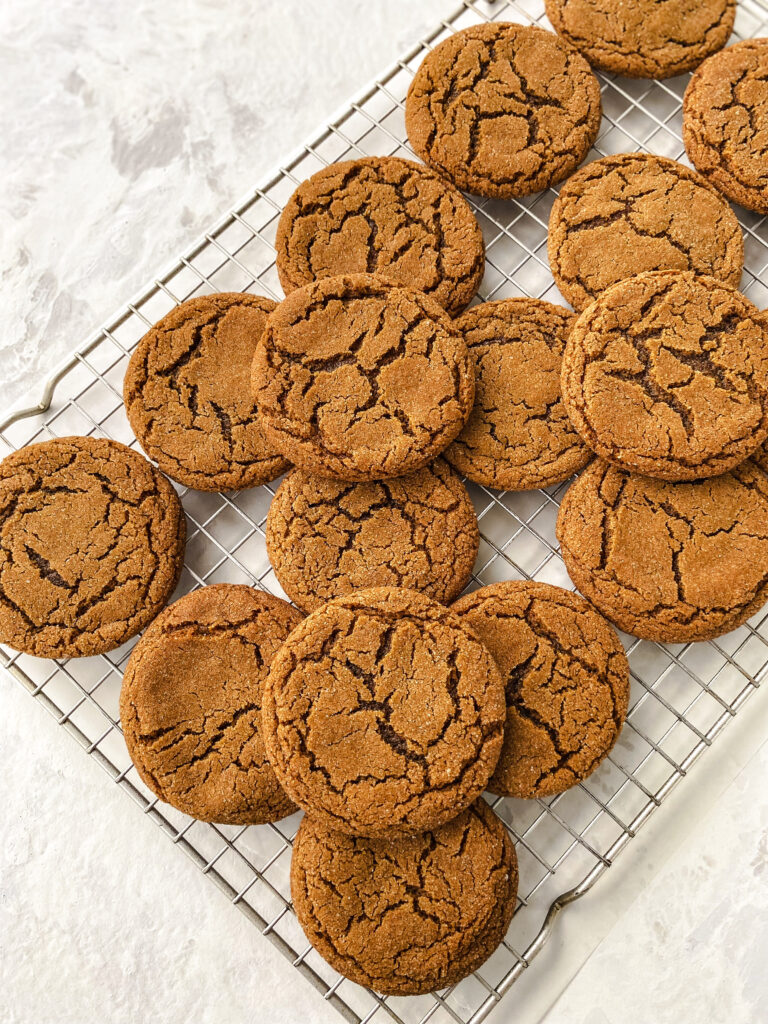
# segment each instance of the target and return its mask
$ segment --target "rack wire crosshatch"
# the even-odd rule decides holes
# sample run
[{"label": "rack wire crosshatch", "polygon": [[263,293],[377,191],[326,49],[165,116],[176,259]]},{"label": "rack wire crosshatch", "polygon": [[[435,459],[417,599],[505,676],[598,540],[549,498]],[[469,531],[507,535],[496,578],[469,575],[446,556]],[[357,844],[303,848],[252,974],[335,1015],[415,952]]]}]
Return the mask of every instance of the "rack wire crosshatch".
[{"label": "rack wire crosshatch", "polygon": [[[477,973],[448,991],[423,997],[383,998],[342,979],[308,946],[291,909],[288,868],[298,815],[270,826],[228,827],[195,822],[156,800],[142,785],[127,755],[118,720],[119,682],[133,643],[101,657],[55,662],[36,659],[0,647],[0,661],[108,773],[349,1022],[443,1023],[480,1024],[544,947],[562,907],[588,892],[759,685],[768,667],[768,609],[744,626],[713,643],[667,646],[625,638],[632,672],[630,714],[617,746],[595,775],[576,788],[546,801],[491,800],[515,839],[520,865],[520,902],[504,944]],[[88,342],[48,381],[39,404],[12,414],[0,426],[0,455],[47,437],[76,433],[107,436],[138,447],[128,425],[121,401],[122,380],[130,351],[149,326],[181,300],[213,291],[245,290],[280,297],[273,246],[277,217],[296,184],[330,162],[371,154],[413,155],[406,142],[403,107],[409,79],[427,51],[456,29],[488,19],[547,24],[541,0],[464,0],[461,6],[326,126],[262,187],[256,189]],[[177,593],[215,582],[244,582],[282,594],[264,551],[264,522],[275,484],[234,494],[209,494],[181,489],[189,527],[185,569]],[[562,485],[542,491],[505,494],[470,485],[482,537],[472,587],[510,578],[533,578],[570,587],[553,533]],[[482,299],[527,295],[563,302],[551,279],[546,254],[547,221],[555,193],[551,190],[517,201],[471,200],[486,237],[487,269],[480,293]],[[688,76],[657,82],[600,75],[604,120],[592,157],[639,148],[683,160],[681,101]],[[768,286],[760,280],[768,268],[768,224],[758,215],[739,210],[747,257],[742,291],[761,308],[768,306]],[[768,10],[756,0],[740,0],[736,24],[738,38],[768,34]]]}]

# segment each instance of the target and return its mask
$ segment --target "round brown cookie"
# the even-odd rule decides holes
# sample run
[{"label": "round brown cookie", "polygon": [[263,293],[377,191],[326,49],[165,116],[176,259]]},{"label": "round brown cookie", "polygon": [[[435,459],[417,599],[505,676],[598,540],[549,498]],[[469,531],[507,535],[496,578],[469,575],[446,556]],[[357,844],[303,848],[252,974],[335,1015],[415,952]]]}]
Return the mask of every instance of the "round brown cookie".
[{"label": "round brown cookie", "polygon": [[687,270],[708,274],[738,287],[743,270],[744,246],[741,230],[732,209],[703,177],[675,161],[644,153],[629,153],[606,157],[581,168],[564,184],[554,204],[549,221],[548,254],[553,276],[564,297],[579,311],[612,284],[643,272],[666,269]]},{"label": "round brown cookie", "polygon": [[125,672],[120,699],[120,717],[128,750],[142,780],[157,796],[183,812],[201,820],[230,824],[253,824],[275,821],[296,810],[280,786],[265,754],[260,725],[262,686],[275,652],[302,618],[301,613],[280,599],[243,585],[219,584],[201,588],[180,598],[155,620],[134,649]]},{"label": "round brown cookie", "polygon": [[613,747],[626,717],[629,694],[629,668],[624,650],[613,628],[580,596],[555,586],[530,581],[506,581],[479,589],[456,602],[450,609],[462,618],[491,652],[506,682],[507,713],[504,744],[497,766],[488,788],[496,794],[519,798],[547,797],[562,792],[590,775]]},{"label": "round brown cookie", "polygon": [[370,588],[329,602],[310,614],[294,631],[274,659],[263,695],[263,728],[267,754],[288,795],[325,826],[358,835],[399,835],[431,828],[452,819],[482,792],[496,765],[501,747],[505,711],[503,683],[491,656],[461,620],[435,601],[406,588]]},{"label": "round brown cookie", "polygon": [[389,278],[432,296],[452,316],[464,310],[476,292],[484,273],[484,243],[479,224],[464,197],[428,167],[394,157],[367,157],[331,165],[318,172],[300,185],[284,209],[278,225],[276,241],[278,275],[286,293],[319,278],[346,273],[383,273]]},{"label": "round brown cookie", "polygon": [[518,872],[514,846],[504,825],[483,799],[477,801],[452,821],[425,833],[393,840],[355,837],[328,830],[310,816],[303,819],[294,843],[291,867],[291,891],[297,917],[309,940],[328,963],[347,978],[382,993],[404,995],[425,993],[455,984],[478,968],[496,949],[507,931],[516,903]]},{"label": "round brown cookie", "polygon": [[155,618],[175,588],[183,563],[186,528],[181,502],[169,482],[143,456],[112,440],[80,436],[55,439],[23,448],[0,462],[0,641],[20,651],[41,657],[90,656],[117,648]]},{"label": "round brown cookie", "polygon": [[580,591],[608,618],[626,632],[645,639],[671,643],[710,639],[732,630],[758,611],[768,597],[768,476],[750,461],[721,476],[689,483],[675,483],[629,474],[596,460],[572,485],[562,502],[557,523],[557,535],[569,575]]},{"label": "round brown cookie", "polygon": [[579,316],[568,338],[563,362],[562,389],[564,403],[575,428],[597,455],[626,469],[669,480],[696,479],[725,472],[748,457],[768,435],[768,327],[751,302],[729,285],[691,272],[660,271],[642,274],[609,287]]},{"label": "round brown cookie", "polygon": [[346,480],[371,480],[402,475],[426,465],[458,434],[470,413],[474,397],[474,377],[471,360],[464,341],[438,303],[423,294],[367,274],[325,278],[292,292],[270,317],[253,363],[253,387],[268,440],[301,468],[328,477]]},{"label": "round brown cookie", "polygon": [[254,352],[275,303],[269,299],[245,293],[219,293],[192,299],[174,308],[141,339],[130,360],[124,383],[124,399],[129,421],[145,452],[172,478],[190,487],[208,492],[257,486],[274,479],[289,469],[289,464],[266,442],[250,392],[249,379]]},{"label": "round brown cookie", "polygon": [[768,213],[768,139],[765,134],[768,115],[768,38],[746,40],[730,47],[706,61],[693,76],[686,90],[683,103],[683,138],[688,156],[696,168],[728,198],[762,214]]},{"label": "round brown cookie", "polygon": [[454,322],[463,333],[476,368],[476,400],[466,427],[443,454],[458,470],[477,483],[498,489],[521,490],[545,487],[565,479],[585,465],[593,455],[572,427],[560,396],[561,359],[575,316],[564,308],[537,299],[517,298],[484,303],[472,308]]},{"label": "round brown cookie", "polygon": [[635,0],[545,0],[546,13],[556,31],[578,49],[594,67],[631,77],[662,79],[681,74],[698,66],[705,58],[725,45],[732,31],[736,5],[734,0]]},{"label": "round brown cookie", "polygon": [[374,586],[398,586],[418,590],[437,601],[448,603],[460,594],[470,577],[479,546],[478,523],[470,497],[458,476],[440,459],[432,464],[407,476],[379,482],[345,483],[314,476],[295,470],[285,478],[270,506],[266,524],[266,548],[278,579],[289,598],[307,612],[334,598]]},{"label": "round brown cookie", "polygon": [[409,88],[406,104],[406,126],[411,145],[422,159],[467,192],[504,199],[536,192],[567,177],[586,156],[598,134],[601,117],[600,87],[585,58],[555,35],[537,27],[500,22],[473,26],[455,33],[432,50],[419,67]]}]

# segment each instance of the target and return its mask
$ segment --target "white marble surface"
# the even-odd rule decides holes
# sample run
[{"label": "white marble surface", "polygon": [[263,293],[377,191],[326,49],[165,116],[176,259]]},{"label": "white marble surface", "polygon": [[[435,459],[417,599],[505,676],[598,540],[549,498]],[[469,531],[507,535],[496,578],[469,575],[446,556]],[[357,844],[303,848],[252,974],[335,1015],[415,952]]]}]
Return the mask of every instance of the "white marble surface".
[{"label": "white marble surface", "polygon": [[768,947],[768,802],[765,795],[765,779],[768,772],[768,744],[764,744],[639,896],[629,912],[620,919],[546,1017],[547,1024],[648,1024],[652,1022],[708,1022],[712,1024],[761,1024],[768,1020],[768,973],[765,966]]},{"label": "white marble surface", "polygon": [[5,306],[0,343],[3,400],[13,401],[39,380],[41,372],[75,346],[303,139],[334,110],[453,7],[453,0],[326,0],[316,3],[282,0],[4,0],[0,7],[0,57],[3,79],[0,160],[1,199],[0,270]]},{"label": "white marble surface", "polygon": [[[14,401],[344,100],[454,4],[451,0],[216,0],[111,0],[5,0],[0,6],[0,58],[5,86],[0,97],[0,275],[4,312],[0,328],[0,407]],[[120,1024],[148,1019],[166,1022],[333,1021],[339,1018],[101,772],[16,683],[2,676],[0,693],[0,1021],[18,1024]],[[491,1020],[557,1024],[675,1024],[680,1021],[756,1024],[768,1020],[765,962],[768,951],[768,804],[765,793],[768,747],[760,748],[768,700],[761,692],[627,855],[584,902],[568,910],[550,948]]]}]

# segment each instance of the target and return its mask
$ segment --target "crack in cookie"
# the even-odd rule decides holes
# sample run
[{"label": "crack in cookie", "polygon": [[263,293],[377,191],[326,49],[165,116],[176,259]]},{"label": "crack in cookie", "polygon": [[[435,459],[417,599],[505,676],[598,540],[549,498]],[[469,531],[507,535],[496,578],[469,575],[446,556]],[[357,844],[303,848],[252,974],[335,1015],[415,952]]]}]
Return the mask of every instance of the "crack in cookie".
[{"label": "crack in cookie", "polygon": [[484,245],[481,230],[468,203],[457,190],[431,170],[413,162],[393,157],[367,157],[328,166],[302,183],[289,200],[279,220],[276,241],[278,275],[286,294],[319,278],[346,273],[378,273],[431,296],[452,315],[461,312],[475,295],[484,271]]},{"label": "crack in cookie", "polygon": [[432,50],[419,67],[410,86],[406,103],[406,126],[410,142],[419,156],[464,191],[504,199],[536,192],[567,177],[586,156],[597,135],[601,116],[600,87],[586,61],[568,44],[541,28],[505,23],[478,25],[455,33]]},{"label": "crack in cookie", "polygon": [[768,476],[749,460],[724,475],[689,483],[675,483],[629,474],[596,460],[572,485],[562,502],[557,522],[557,535],[569,576],[587,599],[622,630],[644,639],[673,643],[711,639],[736,628],[762,607],[768,597]]},{"label": "crack in cookie", "polygon": [[405,477],[371,483],[343,483],[294,471],[283,481],[270,506],[266,526],[267,551],[279,582],[291,600],[306,611],[312,611],[327,600],[373,586],[397,586],[418,590],[444,604],[456,598],[468,583],[479,545],[477,520],[470,497],[458,476],[440,459],[429,466]]},{"label": "crack in cookie", "polygon": [[481,588],[455,602],[451,610],[461,617],[491,652],[506,682],[507,711],[504,746],[488,789],[497,794],[520,798],[536,798],[558,794],[589,776],[613,747],[626,717],[629,693],[629,669],[622,645],[613,629],[580,596],[550,585],[526,581],[508,581]]},{"label": "crack in cookie", "polygon": [[641,274],[607,288],[578,318],[567,341],[562,374],[562,398],[575,429],[598,456],[626,469],[669,480],[691,480],[722,473],[748,458],[768,435],[768,326],[751,302],[728,284],[689,272],[663,271]]},{"label": "crack in cookie", "polygon": [[446,822],[480,794],[493,770],[501,747],[504,712],[503,683],[489,653],[459,619],[438,603],[411,590],[382,587],[359,591],[321,606],[295,630],[272,663],[264,694],[263,725],[267,753],[284,788],[294,801],[326,826],[357,835],[403,835]]},{"label": "crack in cookie", "polygon": [[609,286],[639,273],[665,269],[687,270],[710,275],[738,287],[743,269],[744,243],[736,216],[717,190],[697,173],[672,160],[642,153],[607,156],[583,167],[564,184],[553,206],[549,222],[548,253],[553,276],[564,297],[580,311]]}]

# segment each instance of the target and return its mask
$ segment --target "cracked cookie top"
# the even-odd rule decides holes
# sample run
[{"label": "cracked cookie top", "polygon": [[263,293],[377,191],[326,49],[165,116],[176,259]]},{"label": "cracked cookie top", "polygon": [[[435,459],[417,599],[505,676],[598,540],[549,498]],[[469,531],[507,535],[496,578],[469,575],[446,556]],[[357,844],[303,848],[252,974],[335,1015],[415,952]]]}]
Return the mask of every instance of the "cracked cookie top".
[{"label": "cracked cookie top", "polygon": [[768,474],[768,443],[764,442],[749,458],[764,471]]},{"label": "cracked cookie top", "polygon": [[268,440],[290,460],[309,472],[344,480],[369,480],[403,475],[427,464],[458,434],[469,415],[474,397],[474,376],[466,343],[436,301],[418,292],[368,274],[325,278],[292,292],[271,315],[253,363],[253,389]]},{"label": "cracked cookie top", "polygon": [[367,157],[331,165],[313,175],[296,189],[280,216],[276,240],[278,274],[285,293],[319,278],[346,273],[379,273],[431,296],[452,315],[463,311],[476,292],[484,272],[484,245],[481,230],[468,203],[457,190],[424,165],[394,157]]},{"label": "cracked cookie top", "polygon": [[611,286],[580,314],[567,341],[562,374],[563,401],[575,428],[597,455],[623,468],[669,480],[697,479],[722,473],[747,458],[768,435],[768,326],[751,302],[732,287],[711,278],[687,272],[661,271],[642,274]]},{"label": "cracked cookie top", "polygon": [[377,482],[346,483],[313,476],[296,469],[285,478],[269,508],[266,525],[267,551],[279,582],[291,600],[306,611],[311,611],[329,599],[374,586],[397,586],[418,590],[445,604],[457,597],[469,580],[479,545],[478,523],[470,497],[458,476],[440,459],[429,466],[403,477]]},{"label": "cracked cookie top", "polygon": [[297,917],[309,940],[330,965],[346,977],[380,992],[401,995],[425,993],[455,984],[481,966],[503,939],[515,908],[518,881],[517,858],[508,831],[484,800],[479,800],[452,821],[433,830],[396,840],[361,838],[327,830],[313,818],[304,817],[294,842],[291,869],[291,891]]},{"label": "cracked cookie top", "polygon": [[725,45],[732,31],[736,5],[734,0],[631,0],[545,0],[546,13],[556,31],[578,49],[593,66],[630,77],[661,79],[681,74],[696,67],[707,57]]},{"label": "cracked cookie top", "polygon": [[629,695],[629,668],[624,650],[614,630],[582,597],[558,587],[530,581],[507,581],[479,589],[455,602],[451,609],[465,621],[493,655],[505,681],[507,712],[503,749],[488,788],[494,793],[519,798],[545,797],[561,792],[591,775],[613,746],[625,720]]},{"label": "cracked cookie top", "polygon": [[230,824],[253,824],[278,820],[296,809],[279,785],[265,754],[260,725],[262,687],[271,661],[283,641],[301,620],[302,614],[280,599],[244,585],[220,584],[201,588],[180,598],[155,620],[134,649],[124,675],[120,703],[120,718],[129,752],[142,780],[157,796],[183,812],[201,820]]},{"label": "cracked cookie top", "polygon": [[607,156],[580,169],[564,184],[554,204],[549,221],[548,254],[553,276],[563,296],[579,311],[612,284],[642,272],[668,269],[696,271],[738,286],[743,270],[744,246],[740,226],[730,206],[705,178],[676,161],[642,152]]},{"label": "cracked cookie top", "polygon": [[18,650],[41,657],[88,656],[115,649],[139,631],[159,612],[175,588],[184,561],[185,523],[182,507],[172,486],[143,456],[112,440],[80,436],[55,439],[23,448],[0,462],[0,641]]},{"label": "cracked cookie top", "polygon": [[140,341],[129,362],[124,383],[124,399],[130,424],[147,454],[174,480],[198,490],[215,491],[253,487],[274,479],[289,469],[289,464],[265,440],[250,389],[250,373],[254,352],[275,303],[266,298],[245,293],[220,293],[187,300],[162,318]]},{"label": "cracked cookie top", "polygon": [[570,578],[589,601],[622,630],[645,639],[672,643],[711,639],[736,628],[762,607],[768,597],[768,475],[749,461],[720,476],[689,483],[674,483],[626,473],[596,460],[570,487],[561,505],[557,522],[557,536]]},{"label": "cracked cookie top", "polygon": [[601,116],[600,87],[587,62],[577,51],[554,34],[537,27],[502,22],[475,26],[459,31],[436,46],[421,63],[409,88],[406,104],[406,125],[409,139],[417,155],[463,190],[479,195],[506,198],[534,193],[567,177],[586,156],[598,133]]},{"label": "cracked cookie top", "polygon": [[685,92],[683,103],[683,138],[688,156],[699,172],[728,198],[762,214],[768,213],[768,142],[765,125],[768,118],[768,38],[741,41],[710,58],[694,74]]},{"label": "cracked cookie top", "polygon": [[454,322],[466,340],[475,368],[475,403],[466,426],[444,453],[445,458],[472,481],[490,487],[512,490],[536,489],[564,480],[585,465],[592,455],[572,426],[562,401],[560,380],[563,350],[575,316],[564,308],[537,299],[517,298],[483,303],[469,310]]},{"label": "cracked cookie top", "polygon": [[503,682],[490,654],[461,620],[435,601],[407,589],[381,587],[364,590],[329,602],[309,615],[284,644],[272,663],[264,693],[263,728],[268,756],[289,797],[324,825],[350,834],[391,836],[416,832],[447,822],[480,795],[497,764],[505,712]]}]

